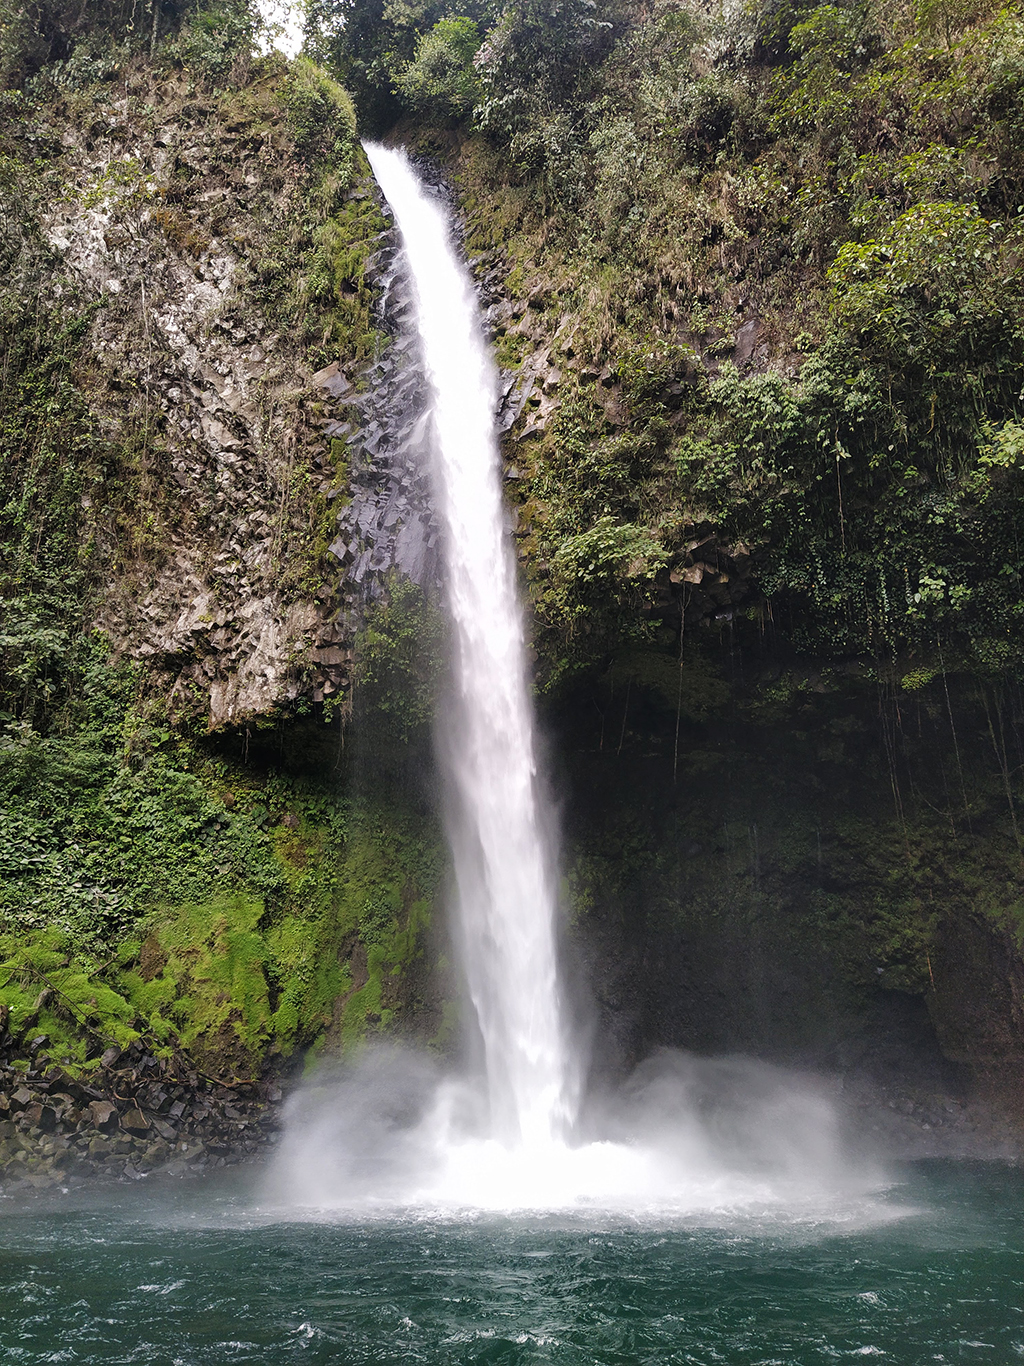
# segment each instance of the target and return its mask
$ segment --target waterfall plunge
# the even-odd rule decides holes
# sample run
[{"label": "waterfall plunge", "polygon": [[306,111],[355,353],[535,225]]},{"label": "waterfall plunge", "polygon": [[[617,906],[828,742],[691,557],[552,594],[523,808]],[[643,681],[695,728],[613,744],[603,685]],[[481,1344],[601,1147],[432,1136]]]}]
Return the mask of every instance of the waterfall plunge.
[{"label": "waterfall plunge", "polygon": [[453,248],[444,211],[426,194],[403,152],[368,145],[368,159],[401,233],[417,331],[429,387],[431,444],[436,499],[443,526],[448,609],[453,637],[453,697],[441,725],[440,750],[450,785],[448,832],[454,859],[460,941],[466,979],[482,1037],[493,1135],[507,1143],[535,1147],[560,1141],[572,1125],[580,1084],[564,1020],[557,964],[555,873],[548,853],[550,817],[539,794],[531,708],[527,689],[522,621],[501,496],[499,456],[494,425],[496,378],[482,335],[474,288]]},{"label": "waterfall plunge", "polygon": [[749,1059],[702,1060],[662,1049],[613,1092],[581,1104],[581,1068],[567,1027],[558,970],[555,877],[548,836],[551,820],[538,791],[536,757],[514,568],[505,533],[494,422],[496,379],[483,341],[473,287],[453,248],[443,210],[424,191],[404,154],[372,145],[366,151],[401,232],[415,323],[428,385],[428,422],[436,504],[441,517],[453,655],[452,700],[440,731],[440,751],[449,782],[448,832],[456,871],[458,940],[483,1046],[486,1088],[475,1079],[442,1074],[431,1059],[399,1049],[369,1051],[339,1079],[321,1078],[291,1098],[287,1129],[267,1188],[289,1204],[353,1214],[471,1210],[618,1210],[660,1219],[760,1205],[813,1206],[876,1183],[877,1172],[847,1170],[833,1106],[818,1083]]}]

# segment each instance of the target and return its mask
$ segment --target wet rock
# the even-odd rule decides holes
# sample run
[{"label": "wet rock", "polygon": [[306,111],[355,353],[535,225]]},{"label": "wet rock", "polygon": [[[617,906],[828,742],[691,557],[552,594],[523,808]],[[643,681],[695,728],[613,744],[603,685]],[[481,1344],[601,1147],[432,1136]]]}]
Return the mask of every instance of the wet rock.
[{"label": "wet rock", "polygon": [[90,1104],[89,1109],[92,1123],[95,1128],[104,1132],[110,1131],[118,1127],[118,1114],[116,1106],[110,1101],[95,1101]]},{"label": "wet rock", "polygon": [[140,1098],[142,1103],[150,1113],[158,1114],[168,1110],[171,1104],[171,1099],[167,1092],[159,1085],[150,1085],[144,1092]]},{"label": "wet rock", "polygon": [[31,1127],[37,1128],[44,1133],[53,1133],[57,1124],[57,1114],[52,1106],[38,1102],[33,1102],[25,1107],[24,1114],[25,1119]]},{"label": "wet rock", "polygon": [[188,1165],[184,1159],[179,1157],[161,1167],[157,1168],[154,1174],[170,1178],[179,1178],[185,1176],[189,1171]]},{"label": "wet rock", "polygon": [[138,1106],[132,1105],[120,1115],[120,1125],[122,1129],[134,1134],[146,1133],[150,1128],[150,1122]]},{"label": "wet rock", "polygon": [[[178,1071],[137,1044],[117,1055],[115,1068],[95,1071],[87,1079],[74,1076],[53,1061],[40,1059],[27,1070],[0,1067],[0,1182],[7,1193],[25,1172],[66,1183],[74,1173],[79,1181],[96,1175],[136,1180],[138,1175],[179,1159],[192,1173],[241,1160],[270,1142],[278,1126],[276,1107],[282,1098],[281,1088],[274,1083],[241,1084],[235,1087],[214,1086],[193,1071]],[[334,621],[328,633],[342,628]]]},{"label": "wet rock", "polygon": [[324,389],[334,397],[340,397],[346,394],[352,387],[351,383],[340,367],[337,361],[333,363],[313,376],[313,384]]}]

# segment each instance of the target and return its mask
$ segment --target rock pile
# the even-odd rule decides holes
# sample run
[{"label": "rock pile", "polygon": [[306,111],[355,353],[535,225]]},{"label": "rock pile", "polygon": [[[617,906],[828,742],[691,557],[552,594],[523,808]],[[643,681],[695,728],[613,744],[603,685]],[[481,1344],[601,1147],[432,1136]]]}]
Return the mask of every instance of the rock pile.
[{"label": "rock pile", "polygon": [[743,542],[725,543],[707,527],[681,542],[667,575],[661,574],[657,583],[659,605],[663,606],[672,601],[674,611],[684,613],[687,625],[707,619],[731,620],[735,607],[745,599],[750,591],[753,562],[751,551]]},{"label": "rock pile", "polygon": [[280,1088],[271,1082],[245,1081],[228,1085],[148,1053],[137,1041],[125,1051],[110,1047],[93,1070],[77,1075],[48,1056],[45,1036],[39,1036],[23,1049],[15,1047],[8,1035],[0,1068],[0,1192],[75,1186],[91,1175],[137,1180],[150,1174],[174,1178],[222,1167],[255,1156],[275,1140],[279,1125]]}]

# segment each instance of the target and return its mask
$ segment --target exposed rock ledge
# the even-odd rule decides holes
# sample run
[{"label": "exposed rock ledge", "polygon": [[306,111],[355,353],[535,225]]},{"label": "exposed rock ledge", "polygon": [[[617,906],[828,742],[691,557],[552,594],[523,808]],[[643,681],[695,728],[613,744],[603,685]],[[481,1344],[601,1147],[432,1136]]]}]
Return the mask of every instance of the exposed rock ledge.
[{"label": "exposed rock ledge", "polygon": [[[347,474],[323,428],[327,419],[337,419],[339,403],[308,367],[304,341],[275,326],[260,304],[260,280],[271,267],[286,274],[301,293],[309,245],[267,264],[272,223],[297,221],[306,177],[288,127],[279,74],[255,82],[243,105],[233,95],[198,97],[173,76],[157,82],[150,73],[133,74],[112,90],[129,92],[78,119],[70,107],[61,134],[62,197],[45,199],[37,225],[51,252],[47,290],[58,311],[93,310],[76,380],[97,428],[114,446],[141,448],[142,488],[130,548],[99,507],[91,513],[102,559],[111,566],[93,619],[122,655],[148,662],[154,685],[170,699],[175,713],[204,716],[211,727],[237,723],[306,694],[336,691],[346,672],[336,593],[342,569],[325,551]],[[349,200],[368,196],[357,184]]]}]

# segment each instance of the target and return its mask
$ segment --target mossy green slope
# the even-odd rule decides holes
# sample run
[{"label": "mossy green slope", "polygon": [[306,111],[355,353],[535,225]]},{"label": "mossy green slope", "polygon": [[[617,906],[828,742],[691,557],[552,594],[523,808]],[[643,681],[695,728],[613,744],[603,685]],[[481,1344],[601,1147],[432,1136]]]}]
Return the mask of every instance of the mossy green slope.
[{"label": "mossy green slope", "polygon": [[216,758],[191,741],[153,736],[128,751],[88,722],[71,735],[22,738],[0,750],[4,832],[0,991],[16,1033],[46,1033],[51,1055],[87,1064],[113,1042],[123,1047],[140,1034],[157,1051],[183,1050],[213,1075],[253,1073],[268,1054],[290,1056],[297,1048],[350,1046],[372,1031],[432,1034],[437,1003],[408,991],[408,977],[425,977],[425,941],[441,873],[438,839],[422,809],[393,794],[387,802],[346,798],[346,774],[291,778]]}]

